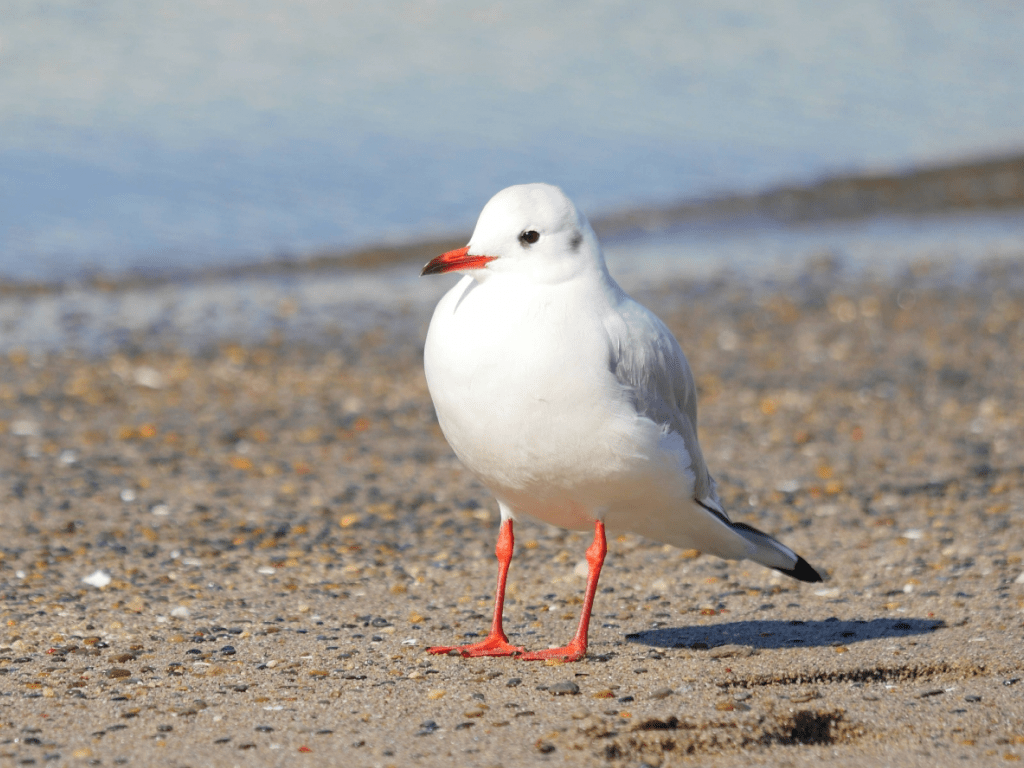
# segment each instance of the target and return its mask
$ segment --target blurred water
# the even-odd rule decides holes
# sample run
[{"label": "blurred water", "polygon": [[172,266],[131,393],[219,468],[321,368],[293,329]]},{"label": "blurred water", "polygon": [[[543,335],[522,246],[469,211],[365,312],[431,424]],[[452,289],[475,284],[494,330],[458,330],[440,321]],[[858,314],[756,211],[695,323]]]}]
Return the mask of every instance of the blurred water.
[{"label": "blurred water", "polygon": [[988,262],[1024,261],[1024,216],[1018,211],[1005,212],[961,213],[909,217],[885,216],[838,222],[816,222],[799,225],[762,224],[719,228],[682,227],[640,238],[613,239],[603,245],[609,268],[623,285],[634,291],[651,289],[665,282],[682,279],[710,279],[726,272],[741,282],[785,281],[794,279],[812,263],[824,259],[839,265],[848,277],[890,279],[919,264],[932,264],[950,277],[968,280]]},{"label": "blurred water", "polygon": [[[375,345],[390,339],[422,340],[435,303],[458,280],[458,276],[420,278],[418,265],[406,264],[381,269],[312,271],[131,286],[111,291],[80,284],[57,292],[0,294],[0,355],[18,347],[36,352],[71,351],[89,356],[120,350],[166,348],[199,350],[228,341],[259,343],[270,340],[328,348],[359,344],[365,332],[374,332]],[[732,228],[720,231],[689,228],[605,241],[604,248],[610,272],[626,290],[659,312],[674,310],[681,294],[663,288],[727,277],[731,286],[758,290],[795,289],[826,260],[828,290],[842,291],[844,281],[878,279],[889,285],[923,277],[916,263],[928,262],[927,278],[935,284],[977,288],[985,296],[995,285],[1020,291],[1024,272],[1024,222],[1018,214],[987,214],[971,216],[944,216],[931,219],[884,217],[861,221],[789,227]]]},{"label": "blurred water", "polygon": [[589,214],[816,177],[836,170],[883,169],[1024,147],[1024,6],[1009,2],[918,2],[781,0],[770,4],[716,0],[628,2],[477,2],[339,3],[269,0],[140,3],[7,0],[0,18],[0,278],[68,278],[92,269],[115,273],[132,267],[191,268],[467,230],[487,197],[509,183],[543,180],[562,185]]}]

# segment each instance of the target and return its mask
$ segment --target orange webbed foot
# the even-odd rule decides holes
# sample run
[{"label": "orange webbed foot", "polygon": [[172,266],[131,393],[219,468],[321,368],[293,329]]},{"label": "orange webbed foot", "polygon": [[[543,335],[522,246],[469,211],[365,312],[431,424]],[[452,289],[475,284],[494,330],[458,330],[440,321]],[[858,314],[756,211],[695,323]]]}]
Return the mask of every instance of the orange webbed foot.
[{"label": "orange webbed foot", "polygon": [[454,651],[464,657],[487,657],[518,656],[524,652],[524,648],[511,645],[504,636],[490,635],[484,640],[478,643],[460,646],[441,646],[427,648],[428,653],[442,655],[447,655]]}]

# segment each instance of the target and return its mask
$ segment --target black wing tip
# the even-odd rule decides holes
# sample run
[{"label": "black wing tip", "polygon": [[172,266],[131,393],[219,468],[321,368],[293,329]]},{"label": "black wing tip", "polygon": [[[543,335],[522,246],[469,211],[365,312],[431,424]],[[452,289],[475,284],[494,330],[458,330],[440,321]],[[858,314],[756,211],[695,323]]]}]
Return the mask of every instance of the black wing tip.
[{"label": "black wing tip", "polygon": [[791,569],[775,569],[799,581],[813,583],[823,582],[824,578],[803,558],[798,556],[795,566]]}]

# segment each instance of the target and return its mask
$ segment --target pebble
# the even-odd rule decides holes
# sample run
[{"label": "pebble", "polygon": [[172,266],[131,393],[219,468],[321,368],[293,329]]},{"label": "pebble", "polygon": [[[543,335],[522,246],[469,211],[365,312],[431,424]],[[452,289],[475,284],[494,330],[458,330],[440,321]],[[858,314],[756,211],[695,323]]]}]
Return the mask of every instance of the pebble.
[{"label": "pebble", "polygon": [[563,681],[549,686],[547,689],[549,693],[556,696],[565,695],[575,695],[579,694],[580,690],[579,686],[575,683],[571,681]]},{"label": "pebble", "polygon": [[664,687],[657,689],[650,694],[650,699],[660,700],[664,699],[670,696],[674,693],[673,689],[668,687]]},{"label": "pebble", "polygon": [[716,659],[738,657],[747,657],[753,655],[753,650],[751,647],[734,644],[727,644],[711,648],[708,653],[709,656]]},{"label": "pebble", "polygon": [[415,732],[415,736],[426,736],[440,730],[440,726],[433,720],[427,720],[422,722],[419,730]]},{"label": "pebble", "polygon": [[790,696],[790,701],[794,703],[805,703],[815,699],[820,698],[821,694],[818,690],[806,690],[808,691],[803,691]]},{"label": "pebble", "polygon": [[98,588],[103,588],[109,585],[113,578],[106,572],[102,570],[97,570],[82,579],[82,582],[90,586]]}]

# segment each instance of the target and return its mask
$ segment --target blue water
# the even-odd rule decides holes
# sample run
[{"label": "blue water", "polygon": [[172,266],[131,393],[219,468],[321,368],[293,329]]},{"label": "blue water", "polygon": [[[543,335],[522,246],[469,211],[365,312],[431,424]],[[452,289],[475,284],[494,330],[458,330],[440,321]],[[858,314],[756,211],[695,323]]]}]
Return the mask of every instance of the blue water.
[{"label": "blue water", "polygon": [[70,278],[86,272],[239,263],[467,230],[487,197],[509,183],[542,180],[562,185],[589,214],[818,178],[832,172],[888,169],[1024,149],[1024,7],[1017,3],[952,0],[945,2],[711,2],[430,2],[350,4],[269,0],[159,3],[8,0],[0,19],[0,278]]}]

